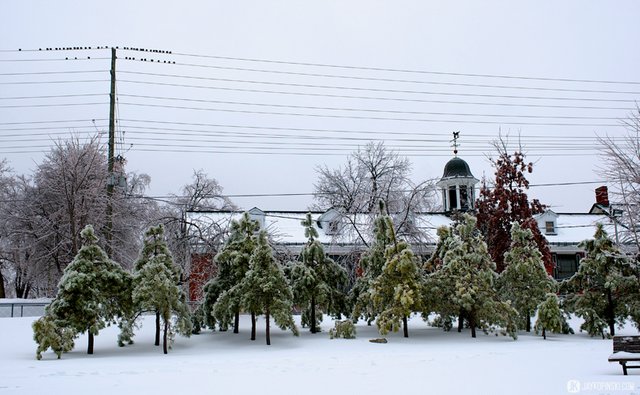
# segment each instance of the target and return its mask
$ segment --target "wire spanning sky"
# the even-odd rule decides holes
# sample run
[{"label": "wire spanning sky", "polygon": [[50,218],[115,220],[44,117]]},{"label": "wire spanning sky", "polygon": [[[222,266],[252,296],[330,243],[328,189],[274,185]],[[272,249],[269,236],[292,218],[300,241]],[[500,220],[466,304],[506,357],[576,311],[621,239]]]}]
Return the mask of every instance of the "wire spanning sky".
[{"label": "wire spanning sky", "polygon": [[249,208],[305,210],[310,203],[318,166],[338,167],[350,153],[372,140],[385,142],[387,147],[411,158],[415,183],[441,176],[445,162],[452,156],[452,131],[460,131],[459,155],[468,161],[476,178],[493,176],[487,156],[495,153],[492,144],[500,134],[507,136],[514,150],[520,142],[534,166],[531,194],[559,212],[584,212],[592,205],[600,177],[597,137],[625,135],[624,120],[636,109],[640,96],[640,54],[634,46],[640,34],[640,3],[633,1],[445,1],[185,1],[181,2],[131,1],[96,2],[7,0],[0,5],[0,158],[6,158],[17,173],[30,173],[55,140],[73,134],[81,139],[98,133],[105,144],[109,110],[110,46],[117,46],[117,153],[127,158],[127,169],[152,176],[150,195],[179,194],[181,186],[189,182],[194,169],[202,169],[217,180],[240,207]]}]

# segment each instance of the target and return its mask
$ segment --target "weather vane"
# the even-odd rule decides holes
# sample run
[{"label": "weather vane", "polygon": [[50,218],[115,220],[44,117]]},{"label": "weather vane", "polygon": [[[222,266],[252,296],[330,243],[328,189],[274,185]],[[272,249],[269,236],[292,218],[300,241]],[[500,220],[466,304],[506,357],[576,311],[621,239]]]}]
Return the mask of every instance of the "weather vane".
[{"label": "weather vane", "polygon": [[458,130],[457,132],[453,132],[453,139],[451,140],[454,150],[454,155],[456,155],[457,156],[459,144],[457,142],[460,133]]}]

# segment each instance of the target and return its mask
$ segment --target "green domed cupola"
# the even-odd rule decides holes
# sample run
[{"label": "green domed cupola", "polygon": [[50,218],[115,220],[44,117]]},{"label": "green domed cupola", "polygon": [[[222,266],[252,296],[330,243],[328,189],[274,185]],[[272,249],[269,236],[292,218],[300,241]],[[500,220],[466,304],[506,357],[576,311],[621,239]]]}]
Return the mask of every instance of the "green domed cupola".
[{"label": "green domed cupola", "polygon": [[475,195],[475,185],[480,181],[473,176],[467,162],[457,156],[457,140],[460,132],[454,132],[454,137],[453,141],[454,147],[454,158],[448,161],[444,168],[443,176],[435,185],[441,190],[444,210],[447,214],[453,211],[471,211],[474,209]]}]

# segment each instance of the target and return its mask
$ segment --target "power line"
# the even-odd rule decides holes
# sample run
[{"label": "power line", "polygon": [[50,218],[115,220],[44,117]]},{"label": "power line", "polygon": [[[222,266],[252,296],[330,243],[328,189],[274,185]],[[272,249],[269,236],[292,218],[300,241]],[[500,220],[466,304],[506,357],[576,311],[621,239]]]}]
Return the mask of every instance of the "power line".
[{"label": "power line", "polygon": [[[304,62],[251,58],[201,54],[186,53],[163,50],[139,48],[135,47],[115,46],[120,50],[152,53],[159,54],[168,54],[177,56],[234,61],[286,65],[329,68],[351,70],[363,70],[396,73],[402,73],[436,75],[440,75],[462,77],[474,77],[498,79],[561,82],[613,84],[640,85],[640,81],[618,80],[606,80],[548,77],[478,73],[468,73],[444,71],[413,69],[406,69],[383,67],[344,65],[324,63]],[[64,47],[56,48],[34,49],[0,50],[0,52],[39,52],[64,51],[93,50],[102,50],[112,48],[107,46],[102,47]],[[110,59],[108,58],[94,58],[97,59]]]},{"label": "power line", "polygon": [[599,90],[593,89],[552,88],[544,87],[511,86],[503,85],[479,84],[436,81],[408,80],[402,79],[356,76],[339,75],[335,74],[309,73],[289,71],[248,68],[226,66],[222,66],[182,63],[175,62],[175,65],[192,67],[218,69],[222,70],[243,71],[263,73],[269,73],[281,75],[292,75],[310,77],[315,77],[370,81],[417,84],[434,85],[467,87],[482,88],[543,91],[564,92],[589,93],[622,94],[626,94],[639,95],[640,91]]},{"label": "power line", "polygon": [[[119,128],[124,134],[128,131],[137,134],[163,134],[185,136],[226,136],[248,138],[314,139],[325,139],[355,141],[370,141],[372,135],[385,136],[381,140],[388,141],[448,142],[448,136],[443,139],[447,132],[426,132],[422,131],[406,132],[394,130],[348,129],[292,128],[282,127],[275,127],[264,125],[250,125],[183,122],[120,118],[119,123]],[[0,128],[2,132],[12,131],[16,132],[48,130],[63,130],[70,129],[75,133],[94,133],[98,132],[97,128],[105,128],[104,124],[92,122],[93,129],[86,129],[89,120],[68,120],[69,124],[60,125],[55,122],[68,122],[63,120],[41,122],[54,122],[55,125],[21,127],[25,124],[30,126],[33,122],[24,122],[12,123],[19,127],[6,127]],[[597,137],[552,135],[548,136],[532,134],[520,134],[519,138],[527,142],[527,148],[531,147],[531,143],[542,142],[556,146],[565,146],[572,147],[583,146],[575,141],[597,142]],[[488,142],[495,138],[495,134],[489,132],[467,134],[472,139],[467,139],[465,143],[470,147],[474,144]],[[261,131],[268,130],[295,134],[245,132],[242,129]],[[44,133],[31,133],[28,135],[63,135],[69,132],[46,132]],[[74,125],[73,122],[81,122],[85,125]],[[220,128],[233,129],[228,131],[217,130]],[[408,136],[413,138],[399,138],[395,136]],[[175,125],[179,127],[168,127],[163,125]],[[339,136],[327,136],[327,134],[336,134]],[[482,137],[488,140],[474,140]],[[204,130],[199,128],[216,128]],[[149,124],[162,126],[149,126]],[[17,135],[4,135],[13,137]],[[23,133],[16,136],[24,136]],[[356,137],[359,133],[362,137]]]},{"label": "power line", "polygon": [[[197,143],[201,146],[206,143],[216,144],[217,148],[235,148],[237,147],[222,146],[217,144],[225,143],[239,144],[243,146],[248,142],[253,144],[268,145],[275,145],[275,148],[268,148],[278,150],[282,147],[291,146],[298,147],[305,150],[312,146],[321,146],[343,150],[346,147],[359,147],[372,139],[360,138],[332,138],[310,137],[306,138],[291,136],[244,136],[238,139],[237,136],[232,136],[234,140],[208,139],[197,139],[172,136],[173,137],[158,137],[156,132],[156,136],[152,139],[140,137],[128,137],[129,141],[142,141],[145,146],[168,146],[165,144],[158,144],[159,141],[186,143]],[[450,152],[449,147],[437,148],[433,147],[428,143],[439,142],[445,143],[448,140],[433,140],[429,141],[414,139],[385,139],[385,141],[391,141],[403,143],[411,142],[415,144],[407,145],[400,145],[396,144],[387,146],[393,150],[417,150],[429,152]],[[562,146],[557,143],[549,144],[537,144],[527,145],[527,149],[532,150],[536,149],[557,150],[569,150],[577,151],[586,149],[592,151],[596,148],[591,144],[585,144],[571,143],[567,141]],[[475,146],[469,145],[465,150],[466,152],[477,151],[485,151],[488,142],[483,142],[482,146]],[[314,141],[297,142],[289,141],[254,141],[256,137],[266,140],[280,140],[284,139],[301,140],[320,140],[320,142]],[[331,142],[338,140],[359,141],[360,144],[349,143],[339,142],[341,143]],[[175,147],[192,147],[189,145],[172,145]],[[416,145],[415,143],[428,144],[426,145]],[[349,148],[348,151],[353,151],[353,148]]]},{"label": "power line", "polygon": [[[322,135],[292,134],[275,134],[271,133],[267,134],[253,132],[249,133],[235,130],[231,131],[208,130],[181,128],[167,128],[143,126],[132,126],[128,125],[122,127],[126,133],[133,129],[140,129],[132,133],[139,134],[165,134],[175,136],[225,136],[255,138],[255,137],[276,138],[335,140],[347,140],[370,141],[372,134],[384,135],[384,141],[405,141],[428,142],[435,142],[450,143],[449,136],[444,137],[445,133],[394,133],[394,135],[398,134],[416,136],[414,139],[390,137],[387,132],[379,132],[373,131],[369,132],[363,137],[346,136],[342,135],[329,137]],[[563,142],[572,146],[578,146],[583,145],[575,141],[585,141],[598,142],[597,137],[579,136],[575,138],[571,137],[555,136],[534,136],[529,135],[520,137],[526,141],[543,139],[552,144],[559,144]],[[464,144],[470,144],[482,142],[487,142],[487,140],[482,140],[466,139]],[[474,138],[484,138],[495,139],[495,135],[473,135]],[[427,138],[422,136],[436,136],[440,139]]]},{"label": "power line", "polygon": [[[330,195],[329,193],[315,192],[296,192],[292,193],[260,193],[238,194],[223,194],[212,196],[206,196],[212,198],[244,198],[267,197],[290,197],[307,196]],[[561,183],[537,184],[532,184],[528,187],[549,186],[585,185],[587,185],[607,183],[607,181],[601,180],[597,181],[585,181]],[[188,198],[188,196],[164,195],[153,195],[149,196],[139,195],[135,195],[128,198],[170,199]],[[397,192],[412,192],[407,190]]]},{"label": "power line", "polygon": [[396,121],[443,123],[470,124],[491,124],[502,125],[506,124],[517,125],[558,126],[585,127],[622,127],[625,125],[613,124],[598,124],[576,123],[531,122],[506,122],[475,120],[427,119],[409,118],[376,117],[366,116],[344,115],[322,114],[309,114],[301,113],[279,112],[248,110],[214,108],[204,108],[181,106],[123,102],[122,104],[134,106],[188,110],[238,113],[268,115],[329,118],[349,119]]},{"label": "power line", "polygon": [[0,59],[0,62],[44,62],[75,61],[82,61],[103,60],[107,60],[111,58],[104,57],[106,58],[99,57],[101,58],[90,58],[92,57],[82,58],[74,57],[73,59],[69,58],[64,59],[60,58],[42,59],[30,58],[32,59]]},{"label": "power line", "polygon": [[[477,102],[428,99],[397,98],[391,97],[342,95],[323,93],[297,92],[238,88],[230,87],[172,84],[170,85],[180,87],[199,88],[238,92],[275,94],[314,97],[321,97],[347,99],[370,100],[395,101],[402,102],[427,103],[474,105],[492,106],[515,107],[546,108],[581,109],[612,110],[618,110],[633,111],[634,107],[613,107],[591,106],[579,106],[543,104],[535,104],[529,103],[525,104],[513,103],[507,103]],[[160,85],[161,83],[156,82],[121,80],[121,82],[144,84]],[[236,82],[246,82],[241,80],[236,80]]]},{"label": "power line", "polygon": [[94,79],[95,80],[63,80],[41,81],[24,81],[4,82],[0,82],[0,85],[32,85],[53,84],[62,84],[83,83],[87,83],[106,82],[110,80],[106,79],[102,79],[98,80]]},{"label": "power line", "polygon": [[83,106],[104,105],[109,104],[106,102],[89,102],[85,103],[60,103],[38,104],[34,104],[12,105],[0,105],[0,108],[29,108],[52,107],[66,107]]},{"label": "power line", "polygon": [[[251,80],[185,76],[153,73],[142,73],[126,71],[123,70],[119,73],[130,73],[194,79],[211,80],[226,82],[234,82],[269,85],[298,87],[299,88],[310,88],[333,89],[376,92],[431,95],[450,96],[476,97],[491,98],[538,100],[578,101],[597,102],[607,102],[636,103],[638,100],[630,99],[583,98],[570,97],[530,96],[488,94],[483,94],[459,92],[439,92],[399,89],[364,88],[360,87],[356,87],[329,85],[305,84],[263,81]],[[222,89],[222,88],[198,85],[179,84],[154,81],[120,80],[120,82],[165,86],[207,89]]]},{"label": "power line", "polygon": [[[265,125],[246,125],[230,124],[208,123],[166,121],[143,119],[123,119],[120,121],[139,123],[143,123],[167,125],[192,126],[203,127],[220,127],[238,129],[276,130],[281,131],[309,132],[330,133],[350,133],[373,134],[417,135],[422,136],[442,136],[451,132],[425,132],[421,131],[417,132],[404,132],[396,130],[382,130],[360,129],[356,130],[352,129],[338,129],[316,128],[304,128],[282,127],[277,127]],[[495,137],[495,133],[485,132],[487,134],[481,135],[470,133],[470,135],[477,136]],[[551,139],[558,138],[566,138],[563,136],[536,136],[538,137]],[[522,137],[536,137],[535,135],[529,135],[523,134]],[[576,138],[583,138],[583,136],[572,136],[571,139]]]},{"label": "power line", "polygon": [[[232,194],[222,194],[205,196],[205,198],[245,198],[268,197],[292,197],[315,196],[319,196],[330,195],[330,193],[316,192],[289,192],[285,193],[254,193]],[[169,199],[186,199],[190,196],[178,195],[125,195],[120,198],[129,199],[145,199],[162,201],[173,204]],[[542,184],[533,184],[529,185],[529,188],[541,186],[566,186],[585,185],[606,184],[607,180],[602,180],[598,181],[589,181],[569,182]],[[12,202],[16,200],[0,200],[3,203]],[[407,190],[397,192],[412,192]],[[22,201],[27,199],[18,199]],[[476,187],[478,190],[480,187]]]},{"label": "power line", "polygon": [[13,100],[34,99],[40,99],[61,98],[80,97],[103,96],[108,95],[104,93],[83,93],[81,94],[69,94],[51,95],[29,96],[24,96],[4,97],[0,97],[0,100]]},{"label": "power line", "polygon": [[360,112],[388,113],[399,114],[426,115],[461,116],[491,117],[524,118],[547,119],[578,119],[601,120],[623,120],[623,118],[615,117],[575,116],[555,116],[551,115],[547,116],[543,115],[501,114],[467,113],[441,112],[410,111],[394,110],[386,110],[362,108],[332,107],[307,106],[266,103],[214,100],[197,99],[178,97],[169,97],[142,95],[120,94],[120,96],[125,97],[161,100],[168,100],[201,103],[208,103],[255,106],[302,109]]},{"label": "power line", "polygon": [[[426,132],[422,131],[414,132],[405,132],[395,129],[391,130],[353,129],[343,129],[339,128],[335,129],[325,128],[304,128],[284,127],[264,125],[249,125],[218,123],[190,122],[168,121],[153,119],[120,118],[120,122],[127,122],[152,124],[206,127],[218,127],[238,129],[247,129],[270,130],[308,132],[331,133],[350,133],[373,134],[389,134],[408,135],[431,136],[441,136],[450,132]],[[96,118],[94,119],[58,120],[24,121],[16,122],[0,122],[0,126],[29,125],[35,124],[84,123],[88,123],[105,121],[108,119],[102,118]],[[566,138],[563,136],[542,136],[523,134],[519,134],[524,138],[533,137],[547,138],[551,139],[558,138]],[[487,131],[480,134],[469,131],[469,135],[495,137],[495,133]],[[48,126],[26,128],[20,130],[32,130],[38,128],[47,128]],[[571,136],[570,139],[578,139],[585,138],[584,136]],[[71,127],[75,127],[72,125],[67,125],[63,126],[57,126],[51,128]]]},{"label": "power line", "polygon": [[56,123],[70,123],[83,122],[104,121],[109,119],[103,118],[94,118],[92,119],[67,120],[48,120],[30,121],[8,122],[0,122],[0,125],[14,125],[33,124]]},{"label": "power line", "polygon": [[[194,134],[170,132],[162,133],[156,130],[145,132],[135,132],[134,137],[128,137],[128,141],[139,142],[141,146],[154,146],[159,141],[185,143],[197,143],[199,148],[205,144],[217,144],[224,143],[239,144],[241,149],[248,143],[262,145],[276,145],[280,147],[293,147],[304,150],[309,146],[321,146],[333,148],[360,147],[365,143],[371,141],[371,137],[348,137],[340,136],[336,137],[281,135],[246,133],[215,132],[205,134],[206,139],[198,138],[193,138]],[[411,146],[394,144],[387,147],[394,150],[405,150],[410,148],[423,150],[427,152],[449,152],[449,148],[434,148],[430,143],[447,143],[449,139],[427,139],[385,138],[384,142],[413,143]],[[535,142],[526,146],[528,150],[543,149],[547,151],[592,151],[596,149],[593,143],[577,143],[573,141],[567,140],[565,141]],[[27,136],[23,134],[7,134],[0,136],[3,143],[10,143],[44,141],[50,141],[52,135],[63,135],[68,134],[63,132],[51,133],[33,133]],[[471,140],[465,148],[466,152],[485,151],[489,141],[484,140],[478,141]],[[145,137],[135,137],[135,135],[146,135],[153,135],[152,139]],[[192,146],[171,144],[172,147],[190,147]],[[356,142],[356,144],[345,144],[338,141]],[[312,141],[303,143],[291,141],[293,140]],[[211,139],[211,137],[223,137],[227,139]],[[228,146],[224,147],[217,145],[216,148],[233,148]],[[256,141],[256,138],[267,140],[265,141]],[[90,130],[85,132],[90,134],[95,132]],[[161,146],[169,146],[167,143]],[[282,142],[281,140],[292,140]],[[160,137],[164,135],[170,137]]]},{"label": "power line", "polygon": [[[338,157],[344,157],[345,153],[339,153],[332,149],[325,152],[306,152],[296,151],[284,152],[262,151],[251,151],[252,147],[242,147],[243,150],[226,151],[214,149],[191,148],[187,149],[164,149],[142,148],[134,146],[130,149],[133,151],[146,152],[171,153],[184,153],[193,154],[197,153],[206,154],[229,154],[273,156],[320,156],[325,157],[329,156]],[[542,157],[570,157],[593,156],[593,153],[582,153],[578,154],[574,153],[550,153],[544,152],[534,155]],[[424,152],[414,153],[398,152],[407,157],[424,157]],[[430,154],[429,157],[451,157],[451,153],[443,153],[441,154]],[[464,155],[467,157],[485,157],[484,153],[470,153]]]},{"label": "power line", "polygon": [[73,70],[67,70],[65,71],[50,71],[28,72],[20,72],[4,73],[0,73],[0,76],[14,76],[37,75],[46,75],[67,74],[72,74],[95,73],[104,73],[109,70],[87,70],[83,71]]},{"label": "power line", "polygon": [[423,74],[457,76],[470,77],[476,77],[506,79],[529,80],[563,82],[597,83],[608,84],[631,84],[640,85],[639,81],[622,81],[604,80],[539,77],[510,75],[488,74],[461,73],[426,70],[417,70],[363,66],[338,65],[334,64],[286,61],[251,58],[234,57],[211,55],[207,55],[172,52],[172,55],[181,56],[227,60],[250,62],[293,65],[358,70],[365,70],[404,73]]}]

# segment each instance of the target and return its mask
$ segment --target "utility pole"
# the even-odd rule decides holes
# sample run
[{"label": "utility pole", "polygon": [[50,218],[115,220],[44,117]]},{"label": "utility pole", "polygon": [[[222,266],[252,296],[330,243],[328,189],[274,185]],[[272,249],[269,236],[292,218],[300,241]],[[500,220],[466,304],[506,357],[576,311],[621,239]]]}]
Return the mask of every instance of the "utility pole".
[{"label": "utility pole", "polygon": [[110,105],[109,120],[108,143],[108,167],[107,190],[107,205],[106,212],[107,218],[105,234],[106,238],[106,253],[111,256],[113,251],[112,247],[113,217],[113,202],[112,202],[115,183],[114,171],[115,153],[115,108],[116,94],[115,90],[116,84],[116,48],[112,46],[111,51],[110,88]]}]

